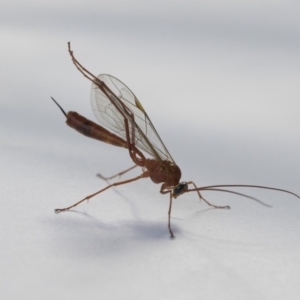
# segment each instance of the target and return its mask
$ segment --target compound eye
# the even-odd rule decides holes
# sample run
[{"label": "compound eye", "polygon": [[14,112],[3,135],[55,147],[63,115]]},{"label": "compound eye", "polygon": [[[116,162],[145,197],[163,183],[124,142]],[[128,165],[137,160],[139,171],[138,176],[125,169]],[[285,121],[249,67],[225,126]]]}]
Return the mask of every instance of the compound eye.
[{"label": "compound eye", "polygon": [[173,195],[175,198],[183,193],[187,190],[188,186],[186,182],[181,182],[183,183],[179,183],[178,185],[174,187],[173,191]]}]

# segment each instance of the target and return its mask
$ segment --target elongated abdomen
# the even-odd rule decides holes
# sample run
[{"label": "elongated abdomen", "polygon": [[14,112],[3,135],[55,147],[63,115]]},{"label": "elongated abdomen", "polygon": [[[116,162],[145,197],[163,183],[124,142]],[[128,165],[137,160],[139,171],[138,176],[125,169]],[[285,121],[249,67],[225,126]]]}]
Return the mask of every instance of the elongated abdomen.
[{"label": "elongated abdomen", "polygon": [[103,127],[87,119],[76,112],[67,112],[66,118],[67,116],[67,122],[66,120],[67,125],[74,129],[80,133],[86,136],[115,146],[121,147],[128,148],[128,146],[127,142],[118,136],[112,133]]}]

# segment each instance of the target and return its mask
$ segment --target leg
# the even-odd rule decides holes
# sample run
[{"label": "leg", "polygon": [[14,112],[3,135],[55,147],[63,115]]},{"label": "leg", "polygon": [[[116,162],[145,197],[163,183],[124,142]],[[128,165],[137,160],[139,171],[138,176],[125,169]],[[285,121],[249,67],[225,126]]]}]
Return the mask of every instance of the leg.
[{"label": "leg", "polygon": [[170,238],[175,238],[175,237],[171,228],[171,217],[172,203],[172,199],[173,199],[172,195],[172,191],[165,187],[164,183],[161,187],[160,193],[162,194],[166,194],[169,193],[170,195],[170,200],[168,214],[168,227],[170,234]]},{"label": "leg", "polygon": [[116,186],[129,183],[143,178],[149,177],[149,173],[147,172],[145,172],[140,175],[140,176],[127,180],[119,182],[114,183],[108,186],[107,186],[101,190],[88,196],[72,205],[68,207],[60,209],[54,209],[55,213],[60,213],[60,212],[68,210],[89,199],[114,186]]},{"label": "leg", "polygon": [[[230,206],[217,206],[210,203],[200,194],[199,190],[197,190],[198,195],[200,199],[201,201],[201,199],[206,202],[209,206],[216,208],[225,209],[230,209]],[[187,182],[187,184],[192,184],[195,188],[196,189],[198,188],[195,184],[194,182]]]},{"label": "leg", "polygon": [[104,180],[109,180],[114,178],[118,176],[121,177],[121,176],[129,171],[130,171],[136,167],[138,166],[136,165],[134,165],[134,166],[123,171],[110,177],[105,177],[98,173],[97,176],[98,177]]},{"label": "leg", "polygon": [[169,194],[170,192],[170,200],[168,214],[168,227],[170,234],[170,238],[173,238],[171,239],[175,238],[175,237],[172,231],[171,226],[171,217],[172,201],[172,194],[170,190]]}]

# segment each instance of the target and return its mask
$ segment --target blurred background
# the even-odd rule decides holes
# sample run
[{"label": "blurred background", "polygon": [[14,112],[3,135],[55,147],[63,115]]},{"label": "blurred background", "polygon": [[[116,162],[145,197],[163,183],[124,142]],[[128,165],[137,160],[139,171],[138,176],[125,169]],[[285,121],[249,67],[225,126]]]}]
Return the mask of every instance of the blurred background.
[{"label": "blurred background", "polygon": [[[35,261],[29,253],[49,258],[48,250],[38,247],[41,242],[53,251],[56,261],[67,236],[73,236],[75,248],[81,243],[82,235],[72,232],[73,223],[59,223],[71,217],[53,215],[53,208],[70,204],[104,185],[94,175],[99,172],[105,175],[112,175],[132,165],[127,152],[86,138],[68,128],[64,123],[64,117],[49,97],[54,97],[66,111],[75,111],[95,121],[90,104],[90,83],[75,69],[67,50],[67,42],[70,42],[76,58],[93,74],[105,73],[117,77],[133,91],[143,105],[169,151],[182,170],[184,180],[192,180],[199,185],[244,183],[274,186],[300,193],[299,81],[300,77],[300,3],[292,0],[212,1],[201,0],[145,1],[126,0],[94,1],[90,0],[12,1],[2,0],[0,15],[0,148],[2,203],[1,222],[3,226],[2,269],[6,270],[5,283],[14,277],[11,267],[21,261],[35,266]],[[261,243],[271,236],[266,247],[268,251],[279,245],[293,245],[291,253],[299,252],[299,201],[286,195],[257,191],[243,190],[277,207],[279,215],[242,199],[231,201],[232,195],[212,195],[222,203],[235,205],[239,214],[225,218],[234,225],[226,227],[209,218],[210,236],[216,234],[223,240],[237,235],[237,240],[251,236],[249,243],[257,243],[256,234],[263,226],[261,222],[270,216],[270,222],[258,239]],[[167,198],[159,194],[159,186],[145,181],[131,186],[122,187],[121,192],[128,191],[125,205],[113,192],[106,194],[118,198],[110,209],[104,201],[93,202],[96,208],[102,207],[106,214],[96,217],[116,224],[120,220],[130,220],[124,213],[129,199],[144,201],[135,214],[148,220],[157,216],[163,225],[152,229],[165,233]],[[281,292],[290,300],[296,293],[298,284],[292,280],[299,273],[290,260],[284,272],[286,281],[266,266],[266,277],[272,273],[270,281],[250,282],[249,299],[275,299]],[[200,210],[195,201],[196,196],[185,195],[188,202],[177,202],[177,213],[184,211],[185,215],[179,217],[177,230],[205,234],[201,226],[184,225],[192,211]],[[225,273],[220,291],[233,284],[234,278]],[[236,267],[237,276],[247,280],[257,274],[251,271],[244,277],[243,268]],[[218,299],[218,294],[210,288],[205,288],[206,299]],[[37,266],[33,278],[43,285],[46,277],[39,277],[42,271]],[[57,249],[52,249],[53,239],[58,230],[61,234]],[[250,223],[257,226],[250,234],[242,225]],[[118,238],[114,234],[107,248],[109,253]],[[198,277],[191,273],[183,282],[194,282]],[[96,233],[86,243],[94,247],[93,241],[100,237]],[[220,293],[220,299],[232,299],[232,294]],[[206,276],[206,283],[211,286],[216,277]],[[16,282],[21,284],[26,276],[21,272]],[[243,293],[242,283],[238,299],[248,299]],[[274,225],[281,234],[269,235]],[[290,289],[276,290],[288,281]],[[180,292],[166,288],[172,295],[180,297]],[[46,284],[38,295],[45,299]],[[52,271],[53,285],[59,271]],[[276,253],[274,260],[281,260],[281,253]],[[81,260],[86,249],[78,250]],[[164,286],[157,283],[158,290],[164,290]],[[13,295],[12,290],[5,289],[7,295]],[[193,223],[202,218],[194,215]],[[296,253],[292,261],[300,261]],[[267,284],[273,280],[274,290]],[[151,298],[160,296],[152,291]],[[149,234],[149,229],[143,229],[143,234]],[[193,246],[188,251],[202,248]],[[267,286],[271,295],[262,287]],[[90,236],[86,228],[85,236]]]},{"label": "blurred background", "polygon": [[[194,159],[204,164],[209,154],[220,155],[224,151],[238,151],[237,155],[249,159],[267,160],[273,158],[279,165],[283,157],[294,153],[291,148],[299,145],[297,132],[299,127],[298,110],[300,63],[299,54],[300,40],[299,4],[294,1],[99,1],[3,1],[1,12],[1,108],[0,112],[2,144],[8,145],[21,138],[29,140],[36,135],[49,141],[53,137],[58,142],[64,133],[69,136],[68,128],[61,128],[62,116],[50,100],[50,96],[55,97],[66,111],[73,110],[93,119],[89,101],[90,83],[74,68],[67,51],[67,42],[71,41],[75,55],[84,66],[94,74],[107,73],[118,78],[131,88],[140,100],[176,161],[190,154]],[[252,157],[252,151],[258,152]]]}]

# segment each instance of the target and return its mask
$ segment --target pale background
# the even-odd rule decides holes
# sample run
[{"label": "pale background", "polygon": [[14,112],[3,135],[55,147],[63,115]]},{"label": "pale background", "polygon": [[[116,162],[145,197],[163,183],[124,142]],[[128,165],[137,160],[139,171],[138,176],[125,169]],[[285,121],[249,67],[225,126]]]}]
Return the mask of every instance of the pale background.
[{"label": "pale background", "polygon": [[[66,111],[74,110],[95,121],[90,104],[90,84],[74,67],[67,52],[67,42],[71,41],[76,56],[83,65],[94,74],[107,73],[117,77],[130,87],[140,100],[183,174],[182,180],[193,180],[199,185],[244,183],[274,186],[300,193],[299,81],[300,77],[300,6],[298,1],[252,1],[120,1],[9,1],[5,0],[1,2],[0,21],[0,176],[1,198],[0,221],[0,299],[270,299],[298,299],[300,292],[300,200],[287,194],[258,190],[239,190],[257,197],[272,205],[271,209],[235,195],[208,192],[204,195],[212,202],[233,207],[230,211],[215,210],[198,201],[195,194],[187,194],[174,201],[172,222],[176,240],[170,240],[167,225],[168,196],[159,195],[159,187],[147,179],[108,191],[71,212],[55,215],[52,209],[67,206],[106,185],[94,175],[99,172],[110,176],[132,165],[127,151],[83,137],[64,124],[64,117],[49,97],[54,96]],[[139,174],[137,170],[125,178]]]}]

